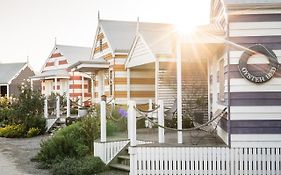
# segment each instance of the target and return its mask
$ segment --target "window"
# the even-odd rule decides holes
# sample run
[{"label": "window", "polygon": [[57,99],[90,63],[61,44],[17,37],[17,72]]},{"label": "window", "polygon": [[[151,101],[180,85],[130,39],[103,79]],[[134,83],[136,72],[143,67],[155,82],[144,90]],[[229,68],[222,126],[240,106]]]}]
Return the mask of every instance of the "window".
[{"label": "window", "polygon": [[224,96],[224,89],[225,91],[224,87],[225,89],[224,82],[225,84],[224,71],[224,59],[221,59],[219,62],[219,100],[221,101],[225,101]]},{"label": "window", "polygon": [[99,41],[99,49],[101,53],[103,49],[102,47],[102,44],[103,42],[101,38]]},{"label": "window", "polygon": [[88,93],[91,93],[92,91],[92,83],[91,79],[88,79]]}]

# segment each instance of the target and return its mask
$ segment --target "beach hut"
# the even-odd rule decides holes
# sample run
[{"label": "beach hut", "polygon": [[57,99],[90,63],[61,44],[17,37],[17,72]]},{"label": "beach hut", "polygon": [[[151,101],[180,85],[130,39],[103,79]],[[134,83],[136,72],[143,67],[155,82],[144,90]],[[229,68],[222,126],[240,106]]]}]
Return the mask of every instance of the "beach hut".
[{"label": "beach hut", "polygon": [[30,77],[35,75],[34,71],[33,70],[29,65],[28,63],[24,62],[22,63],[1,63],[0,66],[0,85],[1,97],[8,96],[6,97],[12,96],[16,96],[20,94],[20,89],[19,89],[22,84],[22,83],[26,83],[25,81],[29,79]]},{"label": "beach hut", "polygon": [[[223,141],[218,144],[209,142],[201,145],[191,144],[189,142],[197,137],[187,137],[181,128],[176,129],[177,134],[172,136],[166,127],[164,133],[159,123],[159,139],[156,143],[149,139],[155,136],[150,132],[144,137],[140,137],[141,134],[134,129],[136,120],[136,109],[134,105],[136,100],[130,98],[128,124],[130,141],[119,140],[103,142],[95,141],[95,151],[106,163],[110,163],[114,158],[118,157],[118,147],[121,153],[129,142],[129,168],[130,174],[274,174],[278,175],[281,171],[280,163],[281,129],[280,119],[281,114],[280,53],[281,18],[280,14],[281,4],[280,0],[211,0],[211,11],[210,24],[200,27],[188,35],[184,36],[177,35],[175,45],[175,60],[166,57],[163,62],[176,63],[177,94],[181,99],[183,91],[183,82],[185,61],[191,64],[201,62],[206,64],[207,79],[200,79],[207,83],[208,118],[216,131],[216,135]],[[161,57],[155,58],[156,53],[162,48],[162,44],[155,37],[155,33],[150,35],[153,31],[142,31],[140,23],[126,63],[128,83],[130,80],[130,72],[137,68],[144,69],[149,65],[153,67],[155,86],[160,87],[160,81],[156,82],[160,73],[157,69],[161,70]],[[226,109],[227,115],[221,117],[217,124],[213,123],[212,118],[216,117],[217,110]],[[183,106],[182,100],[178,100],[178,106]],[[181,117],[181,108],[178,108],[178,117]],[[129,82],[127,90],[131,87]],[[120,159],[126,157],[120,155]],[[178,125],[182,124],[180,119]],[[176,142],[175,136],[179,138]],[[160,98],[160,92],[157,97]]]},{"label": "beach hut", "polygon": [[91,91],[91,76],[84,73],[81,73],[77,71],[72,71],[67,67],[77,61],[86,60],[90,59],[91,49],[86,47],[71,46],[65,45],[59,45],[55,44],[50,54],[46,60],[40,71],[40,73],[32,77],[33,80],[40,80],[41,84],[42,94],[48,96],[52,93],[63,95],[68,93],[71,99],[76,99],[81,96],[83,102],[92,98]]},{"label": "beach hut", "polygon": [[93,89],[95,96],[95,102],[99,102],[102,95],[106,95],[108,99],[114,99],[115,103],[122,104],[127,104],[128,100],[136,100],[138,104],[148,103],[148,99],[155,99],[155,71],[146,68],[136,69],[132,71],[127,70],[125,66],[128,55],[131,48],[133,46],[134,40],[138,27],[143,28],[148,28],[156,30],[171,30],[172,26],[168,24],[152,23],[145,23],[141,22],[139,26],[137,21],[123,21],[105,20],[99,19],[91,60],[85,61],[81,61],[73,64],[69,68],[79,71],[88,72],[94,76],[95,85]]}]

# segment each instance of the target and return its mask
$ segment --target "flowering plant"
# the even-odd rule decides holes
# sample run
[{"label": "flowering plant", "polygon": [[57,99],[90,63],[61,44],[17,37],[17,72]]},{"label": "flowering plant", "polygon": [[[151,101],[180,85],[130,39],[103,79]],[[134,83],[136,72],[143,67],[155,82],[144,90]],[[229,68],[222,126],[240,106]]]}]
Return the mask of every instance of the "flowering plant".
[{"label": "flowering plant", "polygon": [[120,108],[119,110],[118,108],[118,112],[120,116],[124,118],[125,116],[126,118],[128,114],[126,110]]}]

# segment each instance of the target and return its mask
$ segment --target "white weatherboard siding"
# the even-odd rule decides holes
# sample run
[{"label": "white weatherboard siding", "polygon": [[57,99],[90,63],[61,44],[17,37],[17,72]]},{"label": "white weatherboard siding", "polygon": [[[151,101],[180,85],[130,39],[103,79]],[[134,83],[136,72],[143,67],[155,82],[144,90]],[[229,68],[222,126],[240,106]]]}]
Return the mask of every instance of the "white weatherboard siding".
[{"label": "white weatherboard siding", "polygon": [[[281,108],[277,102],[279,97],[277,97],[269,102],[265,100],[272,97],[266,95],[272,93],[281,92],[281,78],[277,76],[273,76],[273,78],[267,82],[260,84],[253,83],[240,76],[238,68],[239,61],[244,51],[242,49],[232,50],[236,48],[234,46],[229,52],[229,68],[230,72],[228,72],[231,78],[230,81],[230,91],[233,92],[232,106],[230,108],[231,126],[231,147],[257,147],[264,148],[281,147],[281,134],[279,134],[279,125],[281,118]],[[270,44],[269,39],[275,36],[281,37],[281,18],[280,21],[254,22],[230,22],[229,29],[230,41],[232,37],[239,39],[240,43],[237,44],[247,45],[262,44],[270,48],[273,43],[275,49],[273,51],[277,57],[280,64],[281,60],[281,51],[278,47],[278,40]],[[250,57],[247,64],[262,64],[264,65],[269,63],[268,59],[263,55],[257,54]],[[263,97],[259,97],[258,95],[242,98],[241,94],[256,94],[262,93]],[[269,173],[265,173],[265,168],[261,174],[271,174]],[[248,40],[253,38],[257,43]],[[240,94],[238,99],[235,94]],[[245,103],[246,99],[250,102]],[[271,155],[268,152],[266,156]]]},{"label": "white weatherboard siding", "polygon": [[[268,63],[268,60],[264,57],[266,56],[260,55],[254,55],[248,60],[248,64],[263,64]],[[230,51],[230,64],[237,64],[238,66],[240,58],[243,53],[243,51]],[[281,63],[281,50],[273,50],[273,51],[277,57],[278,58],[278,62]]]},{"label": "white weatherboard siding", "polygon": [[281,118],[281,107],[279,106],[231,106],[230,108],[231,116],[231,120],[280,120]]},{"label": "white weatherboard siding", "polygon": [[277,78],[273,77],[272,79],[267,82],[263,84],[256,84],[251,82],[246,79],[241,77],[242,78],[232,78],[230,81],[230,91],[233,92],[274,92],[279,92],[281,89],[281,78]]},{"label": "white weatherboard siding", "polygon": [[140,37],[139,37],[136,42],[135,47],[128,64],[127,67],[129,68],[145,64],[154,62],[155,61],[154,56],[151,51],[145,43],[143,39]]},{"label": "white weatherboard siding", "polygon": [[281,22],[233,22],[229,24],[229,33],[231,37],[238,36],[261,36],[280,35],[281,33]]},{"label": "white weatherboard siding", "polygon": [[[150,100],[154,101],[154,97],[150,97],[152,98],[130,98],[135,101],[136,101],[136,104],[147,104],[149,103],[149,99],[152,99]],[[128,103],[127,98],[115,98],[116,105],[117,104],[124,104],[124,105]]]},{"label": "white weatherboard siding", "polygon": [[114,61],[116,65],[117,64],[123,64],[124,65],[126,61],[126,59],[122,58],[115,58],[109,61]]},{"label": "white weatherboard siding", "polygon": [[[130,90],[133,91],[154,91],[155,86],[153,85],[141,85],[134,84],[130,85]],[[116,85],[115,86],[115,91],[123,91],[127,89],[127,85],[126,84],[118,85],[120,84]]]},{"label": "white weatherboard siding", "polygon": [[275,147],[281,147],[281,134],[232,134],[231,137],[231,146],[234,147],[264,147],[268,148]]},{"label": "white weatherboard siding", "polygon": [[[132,69],[130,72],[131,78],[154,78],[154,71],[147,70],[143,71],[139,71]],[[126,78],[127,76],[127,72],[125,71],[115,71],[115,77],[122,78]]]}]

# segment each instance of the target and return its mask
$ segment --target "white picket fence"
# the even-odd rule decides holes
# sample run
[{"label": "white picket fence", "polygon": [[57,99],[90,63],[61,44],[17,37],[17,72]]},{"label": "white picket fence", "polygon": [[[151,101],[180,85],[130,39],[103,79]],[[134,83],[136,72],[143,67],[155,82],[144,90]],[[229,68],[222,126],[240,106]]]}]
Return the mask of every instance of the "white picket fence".
[{"label": "white picket fence", "polygon": [[[94,155],[100,157],[103,161],[106,165],[107,164],[123,149],[129,142],[129,140],[125,140],[121,141],[117,141],[99,142],[94,142]],[[143,141],[137,140],[137,145],[146,144],[152,143],[153,142],[147,141]]]},{"label": "white picket fence", "polygon": [[259,174],[264,175],[281,175],[280,164],[280,148],[239,148],[217,147],[129,147],[130,159],[130,174],[133,175],[157,175],[162,174],[171,175],[175,174],[200,175],[240,175],[244,174],[251,175],[255,175]]},{"label": "white picket fence", "polygon": [[102,161],[106,164],[107,164],[123,149],[129,142],[128,140],[124,140],[122,141],[118,141],[100,142],[94,142],[94,155],[100,157]]}]

